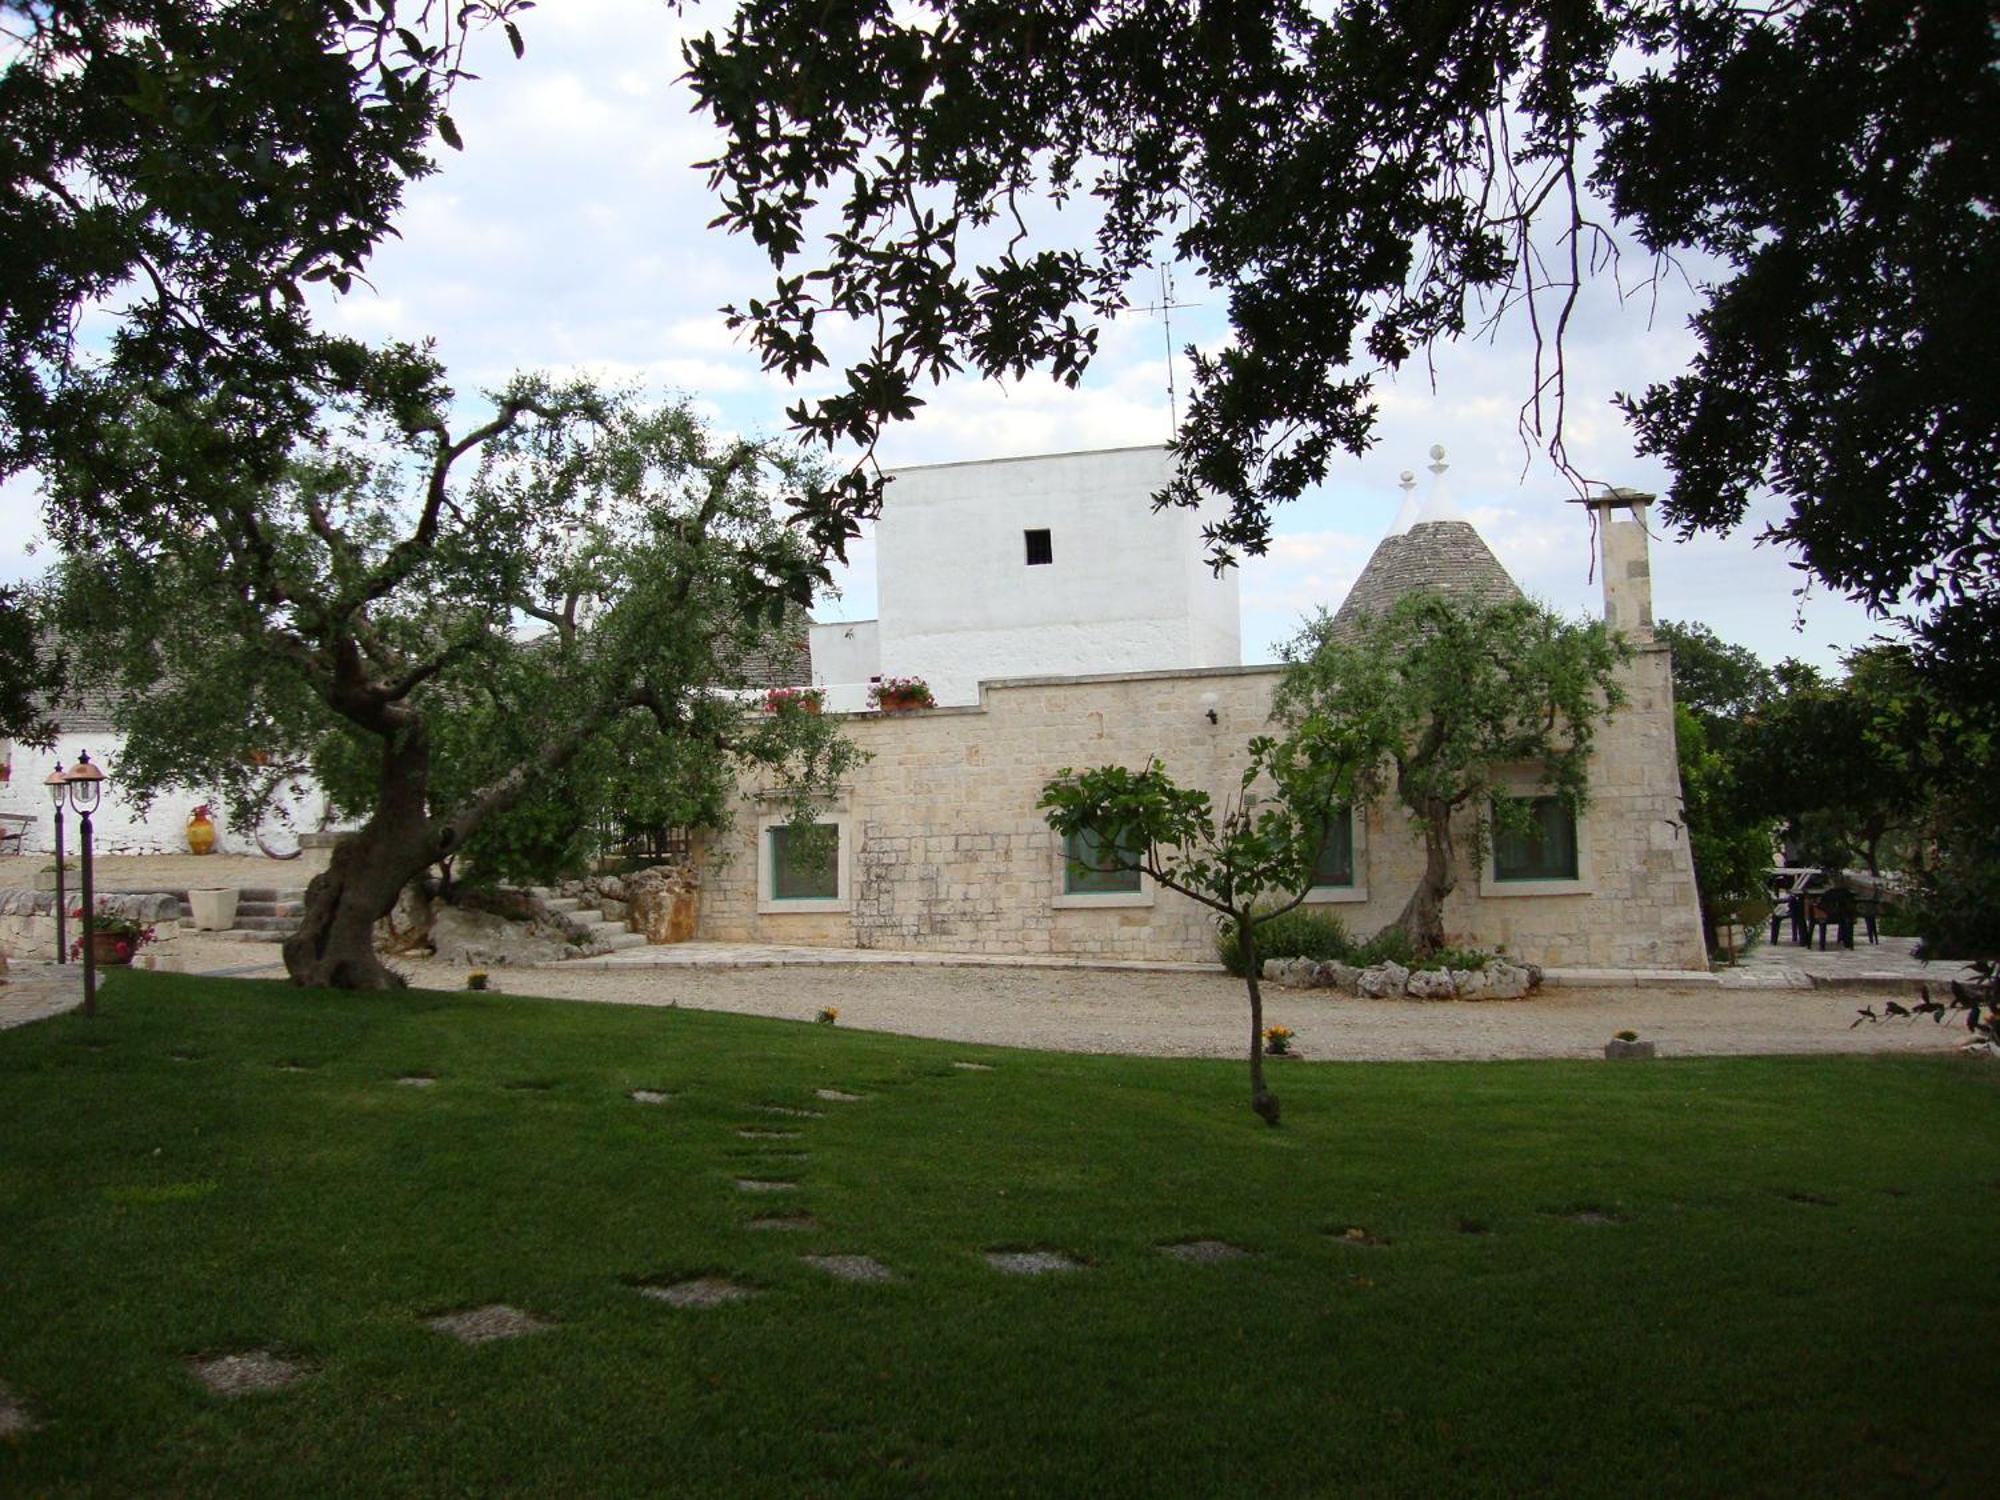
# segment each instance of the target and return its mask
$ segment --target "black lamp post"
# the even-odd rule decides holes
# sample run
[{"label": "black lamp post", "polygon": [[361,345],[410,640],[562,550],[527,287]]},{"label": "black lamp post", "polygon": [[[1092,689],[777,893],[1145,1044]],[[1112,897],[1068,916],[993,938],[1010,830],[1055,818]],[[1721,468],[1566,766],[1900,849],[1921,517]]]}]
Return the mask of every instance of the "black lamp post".
[{"label": "black lamp post", "polygon": [[80,816],[82,896],[82,951],[84,974],[84,994],[83,1013],[87,1018],[95,1016],[94,886],[93,881],[92,816],[99,806],[103,772],[89,760],[88,753],[80,750],[76,765],[66,775],[66,787],[70,805]]},{"label": "black lamp post", "polygon": [[66,918],[66,899],[64,881],[64,819],[63,812],[66,794],[67,778],[61,764],[57,762],[53,771],[43,782],[49,791],[54,808],[56,963],[67,963]]}]

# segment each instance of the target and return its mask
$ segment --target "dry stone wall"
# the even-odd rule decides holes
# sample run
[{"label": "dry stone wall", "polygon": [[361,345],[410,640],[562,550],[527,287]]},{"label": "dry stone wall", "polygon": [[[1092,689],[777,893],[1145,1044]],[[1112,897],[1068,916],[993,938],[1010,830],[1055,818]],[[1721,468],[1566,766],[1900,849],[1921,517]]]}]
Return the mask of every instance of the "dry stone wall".
[{"label": "dry stone wall", "polygon": [[[1277,667],[989,682],[978,707],[849,717],[842,728],[873,758],[857,770],[833,816],[843,821],[847,910],[759,911],[759,840],[776,804],[753,793],[742,798],[734,827],[707,845],[700,937],[711,940],[1162,961],[1213,959],[1213,914],[1175,892],[1153,891],[1149,904],[1079,908],[1062,905],[1060,848],[1035,807],[1042,783],[1060,769],[1112,763],[1138,768],[1157,755],[1175,777],[1224,801],[1239,784],[1249,737],[1264,730]],[[1462,879],[1444,912],[1454,942],[1494,948],[1546,966],[1705,967],[1679,799],[1666,652],[1647,646],[1626,670],[1631,703],[1602,732],[1593,765],[1593,803],[1582,824],[1588,889],[1562,895],[1483,895],[1471,859],[1471,811],[1461,832]],[[1396,917],[1423,868],[1421,846],[1400,810],[1388,804],[1368,811],[1362,876],[1369,898],[1331,907],[1361,937]]]}]

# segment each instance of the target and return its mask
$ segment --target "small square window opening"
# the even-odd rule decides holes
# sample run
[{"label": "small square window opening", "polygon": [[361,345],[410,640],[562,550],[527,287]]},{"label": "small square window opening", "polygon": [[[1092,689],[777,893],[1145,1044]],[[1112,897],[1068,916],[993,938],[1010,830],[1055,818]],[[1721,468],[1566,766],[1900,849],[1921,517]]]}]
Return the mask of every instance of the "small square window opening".
[{"label": "small square window opening", "polygon": [[1052,564],[1053,558],[1051,532],[1047,529],[1031,529],[1024,532],[1027,566]]}]

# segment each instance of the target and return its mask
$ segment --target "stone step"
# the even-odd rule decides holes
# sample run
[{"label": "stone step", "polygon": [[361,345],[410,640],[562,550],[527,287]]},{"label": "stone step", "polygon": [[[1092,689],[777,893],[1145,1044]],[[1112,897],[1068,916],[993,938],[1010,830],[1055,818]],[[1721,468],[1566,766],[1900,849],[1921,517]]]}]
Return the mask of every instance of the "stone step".
[{"label": "stone step", "polygon": [[[239,899],[235,910],[239,922],[245,917],[263,917],[291,919],[295,921],[303,914],[303,900],[273,901],[253,901]],[[179,904],[183,920],[192,920],[192,906],[188,900],[182,899]]]},{"label": "stone step", "polygon": [[594,940],[602,946],[617,951],[646,945],[647,940],[644,934],[620,930],[610,936]]},{"label": "stone step", "polygon": [[232,930],[275,934],[280,937],[288,935],[299,928],[299,919],[295,916],[248,916],[239,914]]},{"label": "stone step", "polygon": [[583,908],[583,903],[579,898],[561,897],[543,897],[541,902],[549,911],[560,914],[576,913]]}]

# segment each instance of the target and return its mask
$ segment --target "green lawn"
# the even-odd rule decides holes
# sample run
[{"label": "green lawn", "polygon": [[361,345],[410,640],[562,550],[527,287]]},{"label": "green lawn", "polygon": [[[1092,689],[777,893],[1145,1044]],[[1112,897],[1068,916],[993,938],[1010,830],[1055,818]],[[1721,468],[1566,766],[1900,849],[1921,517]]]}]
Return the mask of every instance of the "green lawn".
[{"label": "green lawn", "polygon": [[[0,1379],[42,1425],[0,1442],[0,1493],[1102,1494],[1980,1492],[2000,1466],[1990,1403],[2000,1329],[1990,1282],[2000,1198],[2000,1071],[1956,1059],[1829,1058],[1607,1064],[1276,1065],[1287,1124],[1273,1132],[1250,1116],[1241,1066],[985,1050],[693,1011],[627,1009],[480,995],[337,996],[170,976],[117,975],[95,1024],[74,1016],[0,1035]],[[313,1369],[288,1391],[223,1400],[193,1382],[191,1356],[272,1347]],[[425,1316],[498,1300],[555,1322],[551,1332],[466,1348],[423,1327]],[[640,1296],[635,1283],[711,1272],[759,1285],[764,1295],[733,1307],[680,1310]],[[979,1258],[987,1248],[1059,1249],[1087,1263],[1070,1274],[1010,1279]],[[892,1285],[845,1285],[800,1262],[802,1252],[869,1253],[899,1274]],[[1155,1247],[1201,1235],[1256,1252],[1229,1265],[1184,1265]],[[811,1233],[746,1232],[749,1217],[784,1210],[817,1216]],[[792,1194],[741,1194],[735,1177],[796,1178]],[[798,1129],[797,1141],[744,1140],[739,1127]],[[651,1107],[625,1097],[635,1087],[678,1095]],[[856,1104],[817,1100],[829,1085],[867,1096]]]}]

